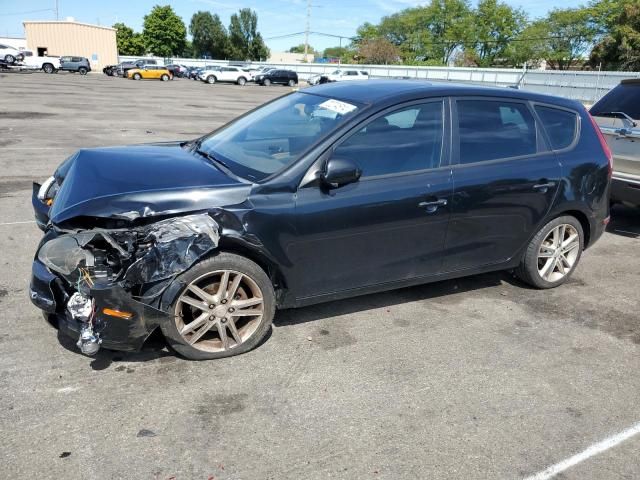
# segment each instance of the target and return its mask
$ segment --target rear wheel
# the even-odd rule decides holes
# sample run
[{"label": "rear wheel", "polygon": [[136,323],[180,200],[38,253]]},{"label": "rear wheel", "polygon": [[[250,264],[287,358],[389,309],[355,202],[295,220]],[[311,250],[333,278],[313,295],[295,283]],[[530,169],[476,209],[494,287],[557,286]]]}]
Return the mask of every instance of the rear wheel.
[{"label": "rear wheel", "polygon": [[42,69],[45,73],[50,74],[54,72],[54,68],[52,64],[48,63],[47,63],[43,65]]},{"label": "rear wheel", "polygon": [[162,323],[161,328],[169,343],[177,352],[189,359],[198,360],[221,358],[246,352],[255,347],[270,329],[275,309],[275,296],[270,279],[258,265],[244,257],[224,252],[197,264],[176,279],[186,285],[172,303],[174,316]]},{"label": "rear wheel", "polygon": [[241,86],[244,86],[246,83],[246,78],[242,77],[239,77],[237,81],[237,84]]},{"label": "rear wheel", "polygon": [[141,80],[142,77],[141,76],[139,73],[135,73],[133,76],[133,79],[136,80]]},{"label": "rear wheel", "polygon": [[206,78],[206,82],[209,84],[215,84],[217,79],[216,78],[214,75],[210,75]]},{"label": "rear wheel", "polygon": [[542,289],[552,288],[560,285],[567,281],[577,266],[584,246],[584,234],[581,223],[573,216],[563,216],[555,219],[546,224],[533,238],[529,244],[519,266],[516,271],[516,275],[525,282],[535,287]]},{"label": "rear wheel", "polygon": [[290,87],[294,87],[296,83],[293,79],[290,79],[288,82],[288,86]]},{"label": "rear wheel", "polygon": [[164,74],[161,76],[161,80],[164,82],[168,81],[170,79],[169,76],[170,75]]},{"label": "rear wheel", "polygon": [[80,67],[78,71],[80,74],[81,75],[86,75],[87,73],[87,69],[84,67]]}]

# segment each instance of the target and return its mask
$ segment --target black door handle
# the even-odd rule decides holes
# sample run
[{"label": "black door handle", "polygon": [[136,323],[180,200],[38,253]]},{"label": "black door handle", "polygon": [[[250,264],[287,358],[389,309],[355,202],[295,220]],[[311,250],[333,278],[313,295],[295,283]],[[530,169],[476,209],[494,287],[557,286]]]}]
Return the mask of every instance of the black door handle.
[{"label": "black door handle", "polygon": [[448,202],[446,199],[437,199],[439,200],[429,201],[424,201],[419,203],[418,206],[424,208],[425,208],[428,213],[433,213],[439,208],[437,207],[446,206]]}]

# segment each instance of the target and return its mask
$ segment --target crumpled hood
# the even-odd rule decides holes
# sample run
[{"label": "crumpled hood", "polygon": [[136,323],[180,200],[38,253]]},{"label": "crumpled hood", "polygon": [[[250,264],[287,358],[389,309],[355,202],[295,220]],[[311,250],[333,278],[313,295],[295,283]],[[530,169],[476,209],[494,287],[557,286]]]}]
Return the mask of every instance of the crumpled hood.
[{"label": "crumpled hood", "polygon": [[64,162],[54,175],[61,186],[55,198],[49,214],[51,221],[57,224],[78,216],[87,216],[128,219],[201,210],[241,203],[245,200],[251,188],[250,184],[244,183],[230,177],[203,157],[183,148],[177,143],[165,143],[134,146],[85,149],[79,151]]}]

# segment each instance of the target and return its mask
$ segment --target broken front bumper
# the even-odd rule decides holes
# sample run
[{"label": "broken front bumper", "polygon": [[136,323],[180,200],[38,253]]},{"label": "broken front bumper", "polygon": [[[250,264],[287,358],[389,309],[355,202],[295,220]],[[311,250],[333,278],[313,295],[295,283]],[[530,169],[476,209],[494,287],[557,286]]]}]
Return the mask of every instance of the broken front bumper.
[{"label": "broken front bumper", "polygon": [[[160,322],[169,319],[171,315],[135,300],[121,286],[115,286],[104,288],[94,288],[89,291],[89,296],[95,300],[95,319],[96,331],[100,336],[103,347],[108,349],[132,351],[139,350],[148,336],[159,326]],[[81,322],[74,320],[66,309],[66,305],[70,297],[71,290],[64,281],[55,275],[43,264],[38,260],[34,260],[32,267],[32,276],[30,286],[30,295],[31,301],[51,318],[55,319],[61,332],[77,340],[81,330]],[[130,314],[129,318],[116,317],[103,313],[107,311],[124,312]]]}]

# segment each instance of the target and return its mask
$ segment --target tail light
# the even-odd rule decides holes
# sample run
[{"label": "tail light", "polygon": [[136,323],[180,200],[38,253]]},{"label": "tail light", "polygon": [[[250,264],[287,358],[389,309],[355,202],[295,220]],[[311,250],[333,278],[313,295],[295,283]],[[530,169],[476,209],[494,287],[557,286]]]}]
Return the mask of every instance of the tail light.
[{"label": "tail light", "polygon": [[592,125],[596,132],[601,145],[602,149],[608,160],[609,168],[609,177],[611,178],[613,171],[613,155],[609,146],[608,145],[604,136],[598,125],[591,114],[588,113],[588,115]]}]

